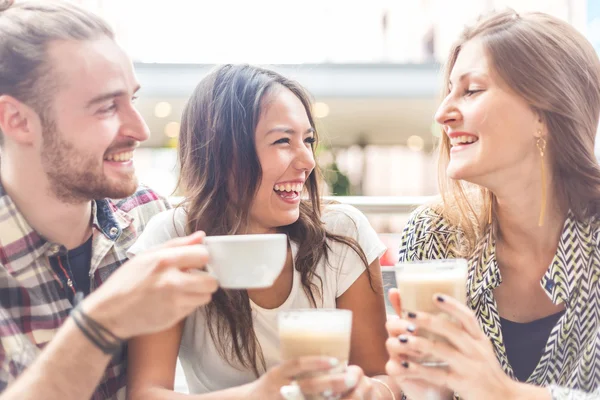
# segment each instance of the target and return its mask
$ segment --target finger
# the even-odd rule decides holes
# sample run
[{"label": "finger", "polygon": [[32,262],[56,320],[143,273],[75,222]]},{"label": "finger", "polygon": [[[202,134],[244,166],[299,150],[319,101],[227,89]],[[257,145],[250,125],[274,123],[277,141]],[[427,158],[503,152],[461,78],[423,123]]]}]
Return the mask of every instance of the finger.
[{"label": "finger", "polygon": [[358,384],[355,389],[344,395],[343,400],[369,400],[373,398],[374,384],[372,380],[367,378],[362,378]]},{"label": "finger", "polygon": [[328,373],[309,378],[297,379],[296,381],[304,394],[315,395],[325,393],[329,396],[335,395],[339,396],[355,389],[364,376],[362,370],[356,366],[355,368],[350,367],[343,373]]},{"label": "finger", "polygon": [[440,367],[426,367],[418,364],[405,361],[401,362],[390,360],[386,365],[386,371],[388,375],[399,381],[400,386],[404,380],[419,380],[430,384],[434,386],[446,386],[453,387],[448,384],[451,380],[451,373],[449,369]]},{"label": "finger", "polygon": [[166,297],[166,300],[176,303],[186,303],[186,298],[206,295],[211,296],[218,289],[218,285],[215,279],[209,276],[191,275],[176,269],[169,269],[161,273],[155,283],[154,289]]},{"label": "finger", "polygon": [[394,288],[391,288],[388,292],[388,296],[391,304],[395,311],[398,316],[402,316],[401,298],[398,289]]},{"label": "finger", "polygon": [[173,270],[173,273],[177,275],[182,292],[189,294],[212,294],[219,288],[218,281],[214,277],[205,272],[198,272],[193,274],[189,274],[178,270]]},{"label": "finger", "polygon": [[474,338],[479,340],[486,336],[481,329],[477,319],[473,311],[468,306],[449,296],[440,294],[436,294],[434,297],[434,301],[439,308],[453,317],[463,326],[465,331]]},{"label": "finger", "polygon": [[429,356],[447,363],[450,368],[463,367],[469,364],[468,359],[453,347],[444,342],[428,340],[428,339],[416,336],[404,335],[400,335],[397,341],[389,340],[389,348],[396,354],[401,355],[405,355],[409,353],[424,356]]},{"label": "finger", "polygon": [[283,379],[292,380],[301,375],[311,372],[315,372],[328,371],[340,365],[340,363],[337,359],[329,357],[313,356],[308,356],[306,357],[301,357],[291,360],[286,361],[278,366],[276,371]]},{"label": "finger", "polygon": [[177,247],[190,245],[197,244],[202,244],[206,235],[204,231],[198,231],[189,235],[172,239],[164,243],[157,247],[157,249],[164,249]]},{"label": "finger", "polygon": [[407,361],[403,357],[398,359],[390,359],[386,362],[385,369],[387,375],[391,377],[395,380],[399,382],[404,381],[406,373],[406,368],[402,365],[408,365]]},{"label": "finger", "polygon": [[185,299],[178,302],[176,307],[174,307],[171,311],[173,315],[176,319],[181,320],[187,317],[199,307],[203,306],[209,303],[212,299],[212,295],[208,294],[202,294],[204,295],[186,296]]},{"label": "finger", "polygon": [[408,359],[413,359],[421,357],[424,355],[411,347],[405,345],[399,341],[398,337],[391,337],[386,340],[386,348],[390,357]]},{"label": "finger", "polygon": [[429,334],[438,335],[440,340],[446,340],[452,344],[457,350],[466,355],[472,354],[477,345],[476,341],[456,322],[448,318],[452,318],[448,314],[442,313],[437,315],[433,315],[428,313],[419,312],[409,314],[410,321],[412,321],[417,331],[425,331]]},{"label": "finger", "polygon": [[396,337],[401,334],[411,333],[416,331],[416,326],[410,321],[405,319],[397,318],[392,319],[388,319],[386,322],[386,328],[390,337]]},{"label": "finger", "polygon": [[153,253],[146,255],[155,261],[159,269],[164,269],[175,268],[188,270],[189,269],[203,269],[209,260],[209,255],[205,246],[196,244],[194,245],[183,245],[179,247],[165,248],[159,250]]},{"label": "finger", "polygon": [[190,310],[186,312],[186,316],[190,314],[199,307],[201,307],[211,302],[212,298],[212,294],[208,294],[200,294],[193,296],[188,296],[186,299],[186,309]]},{"label": "finger", "polygon": [[433,386],[448,386],[447,382],[450,380],[450,373],[448,369],[440,367],[425,367],[416,363],[405,361],[400,362],[393,360],[389,360],[384,367],[387,375],[391,377],[401,386],[403,382],[408,380],[415,381],[415,380],[422,381]]}]

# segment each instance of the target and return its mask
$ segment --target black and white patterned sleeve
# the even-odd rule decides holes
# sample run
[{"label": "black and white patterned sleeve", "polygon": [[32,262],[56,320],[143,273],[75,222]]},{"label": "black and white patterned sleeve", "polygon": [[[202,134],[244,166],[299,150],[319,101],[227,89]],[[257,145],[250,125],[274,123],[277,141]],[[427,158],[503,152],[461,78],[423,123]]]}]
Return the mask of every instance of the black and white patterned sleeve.
[{"label": "black and white patterned sleeve", "polygon": [[415,210],[411,215],[403,231],[402,236],[399,253],[399,262],[405,262],[434,259],[452,258],[449,244],[455,241],[453,232],[439,214],[438,214],[430,207],[424,206]]}]

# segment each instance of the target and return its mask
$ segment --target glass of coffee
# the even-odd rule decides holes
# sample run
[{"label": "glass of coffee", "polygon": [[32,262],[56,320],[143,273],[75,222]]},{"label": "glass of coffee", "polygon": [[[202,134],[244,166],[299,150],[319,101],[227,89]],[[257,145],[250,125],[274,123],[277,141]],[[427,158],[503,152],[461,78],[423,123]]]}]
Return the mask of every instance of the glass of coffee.
[{"label": "glass of coffee", "polygon": [[[403,310],[421,312],[445,316],[451,319],[447,314],[442,313],[435,303],[433,298],[436,293],[447,295],[456,299],[462,303],[466,303],[466,286],[468,265],[465,259],[445,259],[403,263],[397,264],[395,268],[396,282],[401,297]],[[443,366],[446,364],[428,356],[410,360],[426,366]],[[446,342],[442,337],[420,329],[416,332],[417,336],[421,336],[433,341]]]},{"label": "glass of coffee", "polygon": [[[333,309],[297,309],[278,313],[278,323],[281,355],[283,361],[291,360],[302,356],[323,356],[335,358],[340,362],[339,366],[329,372],[342,372],[346,368],[350,354],[350,345],[352,326],[352,314],[351,310]],[[324,399],[333,397],[313,396],[304,395],[307,400]],[[300,376],[295,378],[305,378],[322,374],[322,372]]]}]

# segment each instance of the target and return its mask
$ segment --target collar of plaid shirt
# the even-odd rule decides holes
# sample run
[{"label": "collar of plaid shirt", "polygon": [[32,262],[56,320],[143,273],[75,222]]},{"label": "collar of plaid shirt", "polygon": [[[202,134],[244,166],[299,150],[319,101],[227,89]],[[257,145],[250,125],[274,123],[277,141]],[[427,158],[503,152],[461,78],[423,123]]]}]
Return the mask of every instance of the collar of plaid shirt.
[{"label": "collar of plaid shirt", "polygon": [[[30,364],[41,349],[50,341],[67,317],[72,306],[61,287],[61,282],[51,268],[48,258],[66,251],[64,246],[46,241],[28,223],[0,183],[0,392]],[[168,208],[168,203],[151,190],[143,187],[130,197],[116,202],[108,199],[92,201],[93,229],[92,259],[90,266],[90,285],[92,290],[106,280],[114,270],[127,260],[126,251],[134,242],[152,216]],[[112,360],[100,385],[92,399],[125,399],[125,350]]]}]

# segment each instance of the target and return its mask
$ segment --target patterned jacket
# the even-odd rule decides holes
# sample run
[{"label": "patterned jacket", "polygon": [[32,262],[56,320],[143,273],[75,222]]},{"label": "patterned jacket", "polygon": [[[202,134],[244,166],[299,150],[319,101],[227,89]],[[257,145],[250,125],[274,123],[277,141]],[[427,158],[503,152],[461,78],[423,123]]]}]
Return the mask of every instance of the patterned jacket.
[{"label": "patterned jacket", "polygon": [[[532,384],[549,387],[554,399],[592,400],[600,397],[600,217],[587,221],[578,221],[569,213],[563,229],[556,255],[540,283],[553,303],[565,305],[566,311],[552,330],[540,361],[527,381]],[[492,341],[498,359],[505,372],[514,379],[514,374],[507,358],[500,326],[500,318],[492,292],[502,281],[495,254],[495,244],[490,229],[479,243],[469,261],[469,275],[467,285],[467,300],[477,317],[483,330]],[[429,207],[421,207],[412,214],[404,230],[400,252],[400,262],[418,260],[456,258],[452,251],[458,242],[460,233]]]},{"label": "patterned jacket", "polygon": [[[35,232],[0,185],[0,393],[33,361],[40,351],[54,336],[69,314],[72,307],[60,280],[53,271],[48,258],[64,251],[64,247],[47,241]],[[116,202],[107,199],[92,201],[93,225],[92,256],[90,267],[90,290],[94,289],[106,280],[112,272],[127,260],[126,252],[136,239],[152,216],[168,208],[168,204],[153,192],[147,189],[140,189],[133,196]],[[93,396],[92,400],[111,399],[125,399],[126,370],[126,349],[112,359],[99,386]]]}]

